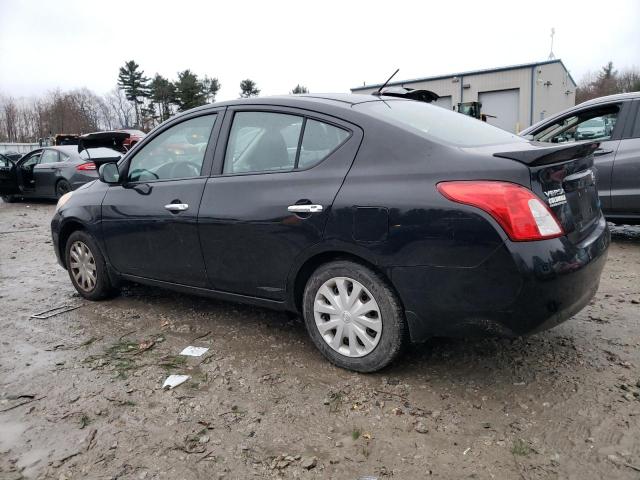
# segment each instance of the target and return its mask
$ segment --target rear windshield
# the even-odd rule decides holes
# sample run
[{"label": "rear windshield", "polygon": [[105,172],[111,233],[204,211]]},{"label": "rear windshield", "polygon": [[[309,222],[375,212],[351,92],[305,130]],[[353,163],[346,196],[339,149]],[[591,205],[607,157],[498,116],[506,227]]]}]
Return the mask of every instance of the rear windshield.
[{"label": "rear windshield", "polygon": [[410,127],[428,139],[445,144],[464,147],[479,146],[506,143],[521,142],[526,141],[518,136],[471,117],[424,102],[400,100],[386,100],[357,104],[355,107],[366,111],[372,115],[392,123]]}]

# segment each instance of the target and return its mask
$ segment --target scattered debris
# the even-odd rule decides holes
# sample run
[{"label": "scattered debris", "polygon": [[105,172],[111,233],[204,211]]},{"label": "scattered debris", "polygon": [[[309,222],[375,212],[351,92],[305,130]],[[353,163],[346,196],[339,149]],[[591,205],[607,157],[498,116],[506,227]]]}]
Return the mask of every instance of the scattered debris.
[{"label": "scattered debris", "polygon": [[79,308],[84,305],[70,305],[66,304],[68,305],[63,305],[59,306],[40,312],[34,314],[29,318],[42,319],[47,319],[63,313],[65,313]]},{"label": "scattered debris", "polygon": [[29,395],[23,395],[18,397],[19,398],[27,398],[27,400],[23,402],[17,404],[0,410],[0,413],[9,411],[14,409],[32,402],[41,400],[42,399],[46,398],[46,396],[36,397],[38,398],[32,397]]},{"label": "scattered debris", "polygon": [[205,347],[187,346],[189,347],[184,348],[180,353],[180,355],[187,356],[200,357],[209,350],[207,347]]},{"label": "scattered debris", "polygon": [[164,389],[172,389],[180,385],[192,377],[188,375],[170,375],[165,381],[162,387]]},{"label": "scattered debris", "polygon": [[303,457],[300,463],[301,467],[307,470],[310,470],[317,466],[317,458],[315,457]]}]

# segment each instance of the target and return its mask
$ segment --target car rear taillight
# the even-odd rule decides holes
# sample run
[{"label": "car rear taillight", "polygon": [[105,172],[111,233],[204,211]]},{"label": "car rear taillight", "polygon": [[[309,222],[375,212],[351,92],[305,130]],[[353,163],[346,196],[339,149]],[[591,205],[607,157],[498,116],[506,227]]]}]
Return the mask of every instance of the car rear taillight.
[{"label": "car rear taillight", "polygon": [[564,234],[562,227],[549,209],[533,192],[526,188],[512,183],[496,181],[452,181],[438,183],[437,188],[440,193],[450,200],[482,209],[495,219],[513,241],[524,241],[539,240],[558,237]]},{"label": "car rear taillight", "polygon": [[96,170],[96,166],[95,163],[91,162],[87,162],[77,166],[76,169],[78,171],[89,171]]}]

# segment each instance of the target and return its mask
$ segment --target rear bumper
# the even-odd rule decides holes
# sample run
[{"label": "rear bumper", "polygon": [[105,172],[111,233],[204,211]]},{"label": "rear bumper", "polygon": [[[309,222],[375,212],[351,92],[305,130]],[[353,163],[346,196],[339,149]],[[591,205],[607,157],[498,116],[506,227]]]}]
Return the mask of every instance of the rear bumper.
[{"label": "rear bumper", "polygon": [[586,306],[597,290],[602,270],[606,261],[611,236],[603,216],[590,235],[578,244],[572,244],[565,237],[536,242],[506,242],[481,264],[471,268],[434,267],[428,266],[394,267],[391,272],[392,280],[404,304],[412,340],[420,341],[431,336],[467,336],[484,335],[519,336],[551,328],[574,315]]}]

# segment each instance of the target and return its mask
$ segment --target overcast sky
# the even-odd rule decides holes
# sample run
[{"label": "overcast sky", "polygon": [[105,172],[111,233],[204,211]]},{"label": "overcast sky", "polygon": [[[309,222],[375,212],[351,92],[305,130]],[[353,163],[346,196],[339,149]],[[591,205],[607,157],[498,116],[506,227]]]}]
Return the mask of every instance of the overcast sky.
[{"label": "overcast sky", "polygon": [[636,0],[503,2],[481,1],[336,1],[328,0],[266,1],[114,0],[92,1],[58,0],[52,1],[0,0],[0,94],[30,97],[58,87],[65,89],[87,87],[102,95],[115,86],[118,69],[126,60],[134,59],[150,77],[157,72],[174,80],[177,72],[189,68],[197,74],[218,77],[222,85],[218,100],[237,98],[241,79],[254,79],[264,95],[286,93],[299,83],[308,87],[311,92],[348,92],[350,87],[382,82],[398,67],[397,80],[546,60],[549,54],[551,27],[556,27],[554,54],[563,60],[577,82],[589,70],[596,70],[611,59],[617,67],[640,66],[640,2]]}]

